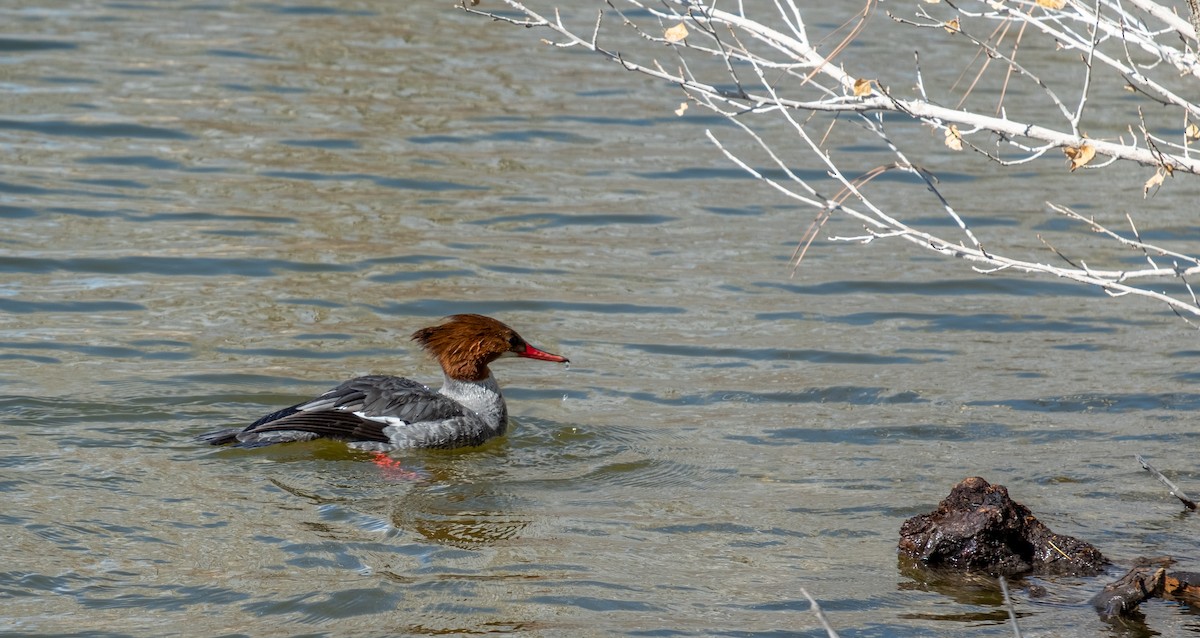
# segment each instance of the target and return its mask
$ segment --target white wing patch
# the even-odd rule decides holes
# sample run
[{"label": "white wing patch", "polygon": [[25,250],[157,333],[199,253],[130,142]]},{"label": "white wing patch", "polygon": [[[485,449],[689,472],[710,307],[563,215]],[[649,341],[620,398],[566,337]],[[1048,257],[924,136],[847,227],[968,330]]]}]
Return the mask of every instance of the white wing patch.
[{"label": "white wing patch", "polygon": [[358,441],[349,443],[350,447],[360,450],[386,452],[394,450],[401,447],[405,447],[404,442],[407,438],[402,435],[403,429],[409,423],[395,416],[372,416],[360,411],[352,413],[365,420],[373,421],[384,425],[382,433],[390,439],[390,443],[384,443],[376,441]]},{"label": "white wing patch", "polygon": [[395,428],[408,425],[408,422],[395,416],[373,415],[369,415],[361,411],[352,412],[353,414],[365,420],[372,421],[385,425],[385,433],[387,433],[387,428]]}]

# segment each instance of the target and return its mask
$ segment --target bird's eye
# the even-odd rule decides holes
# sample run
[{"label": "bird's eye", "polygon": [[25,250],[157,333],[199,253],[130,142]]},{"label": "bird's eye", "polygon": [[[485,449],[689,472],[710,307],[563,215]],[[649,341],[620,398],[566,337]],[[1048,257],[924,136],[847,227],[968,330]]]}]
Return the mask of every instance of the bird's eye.
[{"label": "bird's eye", "polygon": [[509,342],[510,348],[514,351],[519,351],[524,349],[524,344],[522,338],[516,335],[514,335],[509,338]]}]

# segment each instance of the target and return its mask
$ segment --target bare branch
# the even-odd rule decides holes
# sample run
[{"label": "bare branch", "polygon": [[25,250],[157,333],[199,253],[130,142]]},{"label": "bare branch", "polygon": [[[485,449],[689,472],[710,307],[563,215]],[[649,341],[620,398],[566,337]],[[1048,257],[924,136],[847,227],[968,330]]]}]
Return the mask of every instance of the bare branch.
[{"label": "bare branch", "polygon": [[[739,2],[731,13],[710,0],[623,0],[636,11],[623,12],[614,0],[604,0],[620,20],[605,21],[603,11],[577,28],[555,12],[551,20],[517,0],[502,0],[521,17],[484,12],[462,5],[464,11],[518,26],[546,29],[555,34],[554,46],[583,48],[638,73],[677,85],[689,99],[733,124],[783,177],[773,179],[709,130],[705,134],[725,157],[764,185],[817,212],[797,244],[792,262],[798,266],[827,222],[836,216],[862,224],[864,235],[831,237],[833,241],[869,243],[879,239],[899,239],[938,254],[963,259],[978,273],[1035,273],[1099,287],[1110,296],[1138,296],[1164,303],[1180,317],[1200,317],[1200,302],[1189,281],[1200,273],[1200,258],[1143,241],[1135,226],[1131,236],[1109,229],[1059,204],[1048,204],[1052,212],[1085,224],[1105,241],[1142,252],[1150,267],[1134,269],[1071,257],[1043,239],[1049,253],[1062,260],[1056,266],[1032,257],[1006,254],[981,237],[931,172],[913,161],[912,143],[888,130],[897,122],[918,122],[945,136],[946,154],[968,149],[994,162],[998,170],[1031,162],[1058,148],[1069,154],[1071,170],[1105,171],[1119,165],[1151,167],[1155,176],[1146,182],[1145,194],[1162,187],[1165,176],[1200,175],[1200,156],[1193,152],[1188,123],[1200,121],[1196,27],[1153,0],[1071,0],[1055,10],[1035,0],[946,0],[939,4],[916,4],[912,18],[888,14],[895,24],[931,35],[947,34],[949,44],[963,47],[971,78],[964,94],[940,103],[923,78],[920,51],[915,51],[913,77],[893,82],[853,68],[850,44],[864,35],[877,0],[866,0],[840,27],[814,38],[798,0],[774,0],[771,24],[753,19]],[[909,211],[894,211],[884,199],[873,199],[872,179],[891,170],[911,175],[954,226],[957,238],[925,230],[904,221]],[[1114,127],[1120,134],[1090,137],[1082,128],[1100,82],[1128,88],[1139,98],[1158,105],[1149,124],[1143,112]],[[857,124],[872,151],[891,156],[865,172],[831,153],[833,125]],[[821,167],[824,175],[808,176],[792,169],[795,160],[774,150],[782,125],[808,164]],[[990,116],[969,108],[983,86],[1001,95]],[[1079,81],[1065,89],[1061,80],[1053,87],[1043,78],[1062,77],[1061,68],[1047,74],[1048,64],[1071,65]],[[680,61],[673,69],[653,58],[661,48],[670,48]],[[1039,55],[1016,58],[1019,48],[1041,37]],[[1178,133],[1164,134],[1163,111],[1184,124]],[[685,24],[687,37],[667,37],[668,25]],[[1019,94],[1036,105],[1005,104],[1007,96]],[[1170,281],[1174,293],[1149,286],[1152,281]],[[1170,267],[1157,265],[1154,256],[1170,259]],[[619,31],[637,36],[620,39]]]}]

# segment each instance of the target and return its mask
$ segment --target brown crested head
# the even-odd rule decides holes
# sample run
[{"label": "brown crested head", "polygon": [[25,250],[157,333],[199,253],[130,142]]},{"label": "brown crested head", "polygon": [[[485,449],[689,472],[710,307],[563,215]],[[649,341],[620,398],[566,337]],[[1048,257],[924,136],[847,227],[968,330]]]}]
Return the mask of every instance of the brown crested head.
[{"label": "brown crested head", "polygon": [[488,364],[501,357],[514,356],[557,362],[568,362],[567,358],[542,351],[530,345],[511,328],[498,320],[476,314],[459,314],[448,317],[439,325],[423,328],[413,333],[412,339],[438,360],[447,376],[462,381],[482,381],[490,375]]}]

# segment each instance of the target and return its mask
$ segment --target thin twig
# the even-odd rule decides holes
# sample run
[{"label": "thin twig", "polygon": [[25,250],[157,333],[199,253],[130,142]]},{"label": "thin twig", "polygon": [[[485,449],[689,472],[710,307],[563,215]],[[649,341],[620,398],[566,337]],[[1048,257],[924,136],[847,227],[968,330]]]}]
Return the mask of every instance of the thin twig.
[{"label": "thin twig", "polygon": [[805,588],[801,587],[800,591],[811,604],[811,609],[814,613],[824,629],[825,629],[829,638],[839,638],[838,634],[829,623],[817,601],[809,594]]},{"label": "thin twig", "polygon": [[1018,624],[1013,603],[1008,588],[1006,578],[1000,575],[999,580],[1000,587],[1012,627],[1015,638],[1023,638]]},{"label": "thin twig", "polygon": [[1186,495],[1180,488],[1147,462],[1141,455],[1135,455],[1135,457],[1145,470],[1149,472],[1164,485],[1168,488],[1170,494],[1178,499],[1190,510],[1196,511],[1198,505]]}]

